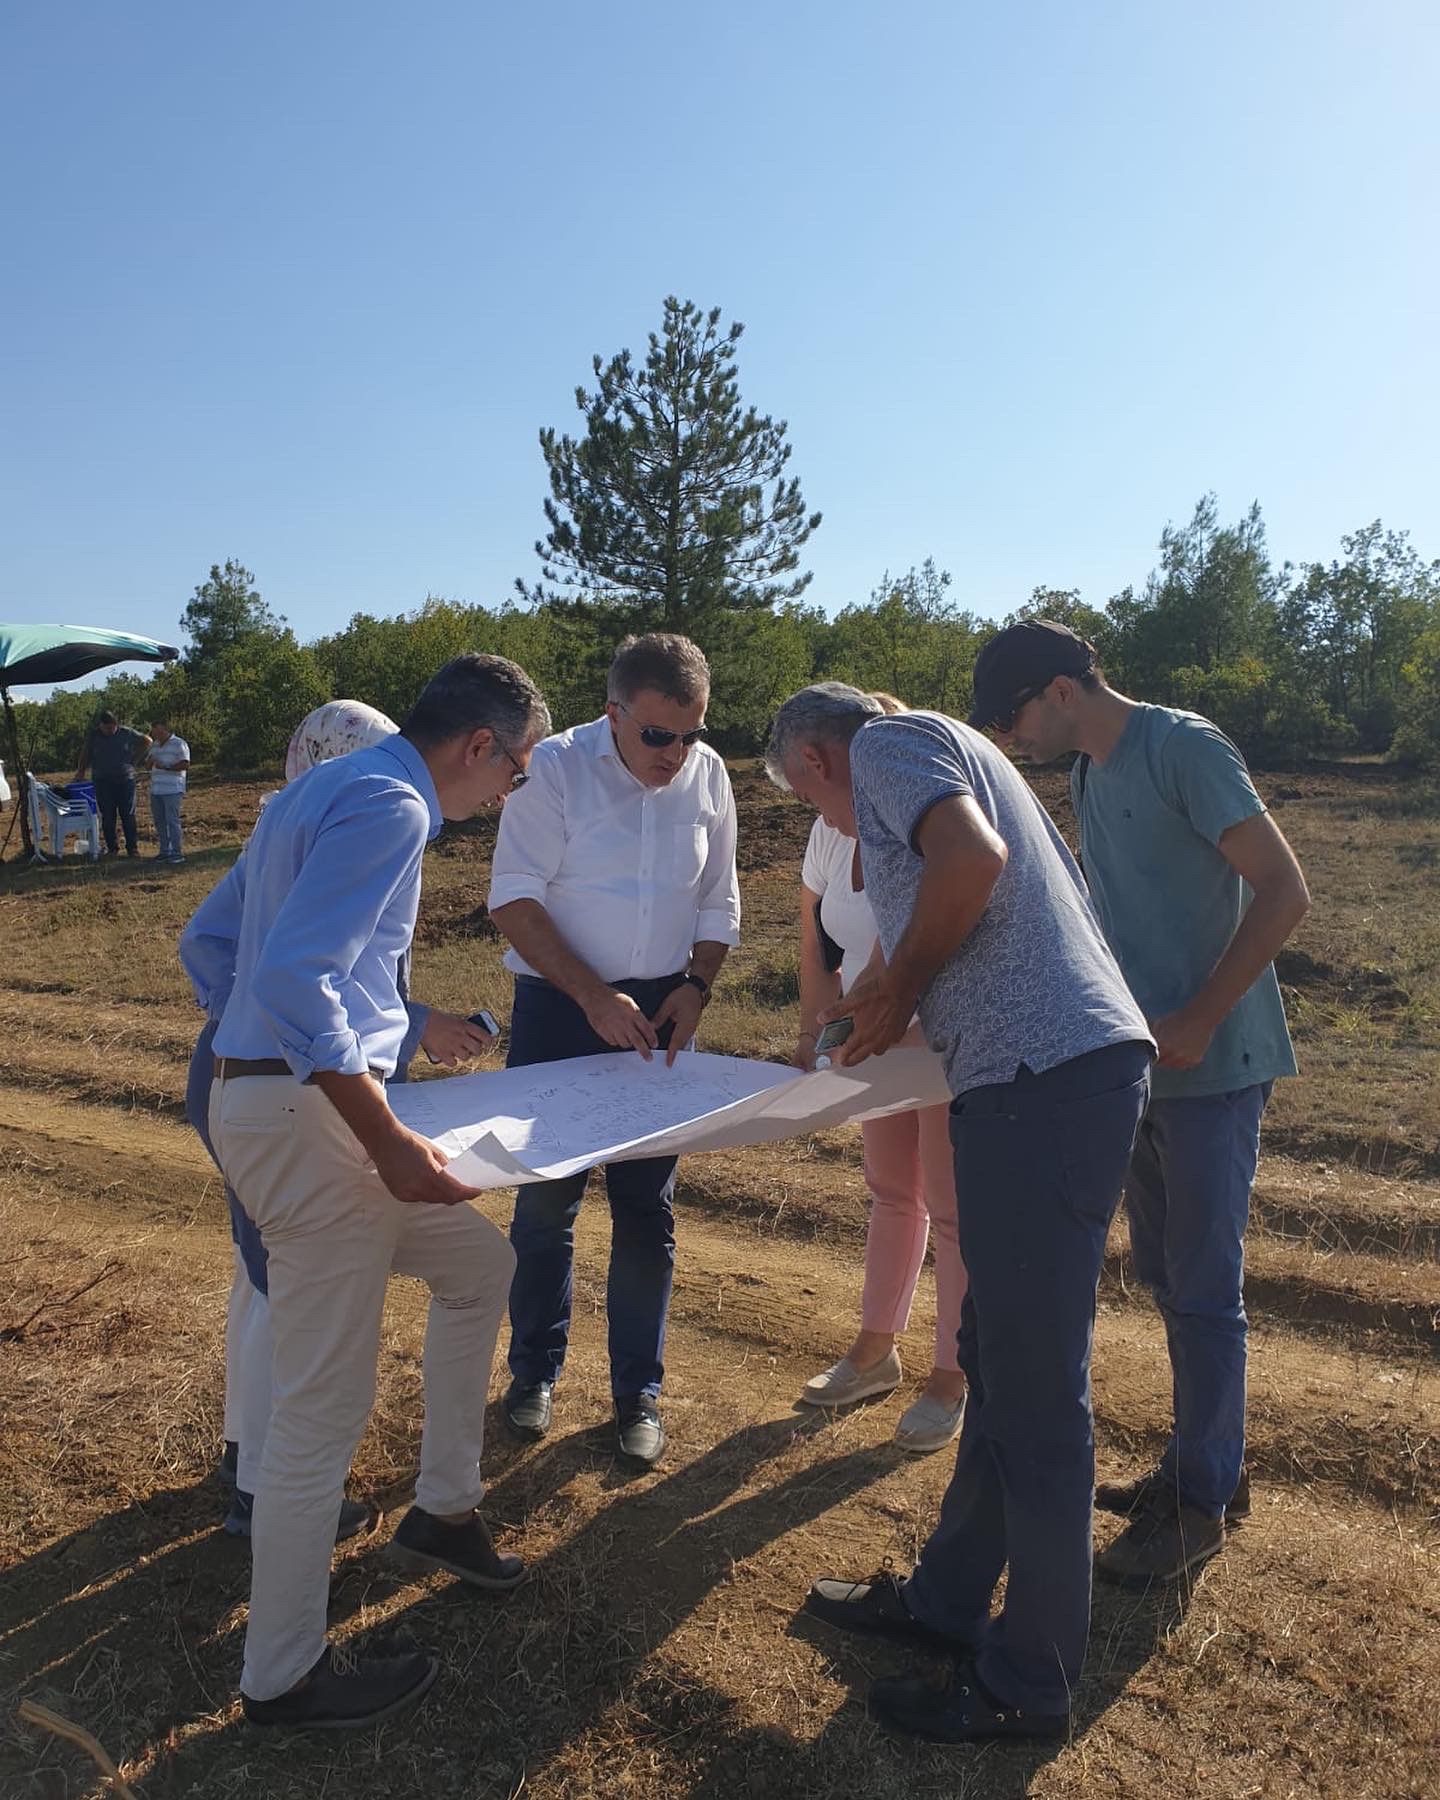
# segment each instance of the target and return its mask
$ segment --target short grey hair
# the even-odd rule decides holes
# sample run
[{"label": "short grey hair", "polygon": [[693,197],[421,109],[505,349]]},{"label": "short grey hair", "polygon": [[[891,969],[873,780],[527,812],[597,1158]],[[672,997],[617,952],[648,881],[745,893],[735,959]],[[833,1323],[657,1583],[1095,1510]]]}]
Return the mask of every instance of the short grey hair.
[{"label": "short grey hair", "polygon": [[401,725],[401,734],[421,750],[430,749],[459,735],[489,728],[498,743],[507,748],[521,748],[550,733],[550,714],[540,689],[518,664],[499,656],[469,651],[451,660],[434,674]]},{"label": "short grey hair", "polygon": [[709,664],[701,648],[689,639],[674,633],[652,633],[626,637],[619,645],[607,678],[607,701],[629,704],[640,691],[653,690],[676,704],[689,706],[708,697],[711,685]]},{"label": "short grey hair", "polygon": [[784,702],[773,719],[764,761],[767,774],[778,787],[790,791],[783,767],[793,752],[804,746],[823,743],[848,746],[858,732],[870,719],[884,716],[883,706],[870,694],[844,683],[826,680],[798,691]]}]

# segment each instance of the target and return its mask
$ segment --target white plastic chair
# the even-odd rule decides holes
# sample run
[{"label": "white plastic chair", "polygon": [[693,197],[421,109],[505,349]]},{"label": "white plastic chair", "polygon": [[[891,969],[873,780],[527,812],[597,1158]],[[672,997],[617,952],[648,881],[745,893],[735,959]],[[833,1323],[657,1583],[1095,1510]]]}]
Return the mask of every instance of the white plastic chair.
[{"label": "white plastic chair", "polygon": [[86,844],[91,859],[98,859],[100,852],[100,836],[98,816],[84,800],[74,800],[38,780],[27,770],[26,777],[32,836],[37,855],[64,858],[67,839],[73,838]]}]

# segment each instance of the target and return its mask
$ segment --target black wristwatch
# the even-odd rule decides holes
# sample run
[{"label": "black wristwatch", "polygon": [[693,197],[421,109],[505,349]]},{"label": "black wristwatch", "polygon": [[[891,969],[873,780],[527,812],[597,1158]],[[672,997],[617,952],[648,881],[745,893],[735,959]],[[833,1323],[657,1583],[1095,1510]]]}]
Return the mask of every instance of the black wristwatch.
[{"label": "black wristwatch", "polygon": [[694,972],[687,972],[683,978],[684,982],[696,988],[702,996],[702,1003],[708,1003],[711,996],[710,984],[703,978]]}]

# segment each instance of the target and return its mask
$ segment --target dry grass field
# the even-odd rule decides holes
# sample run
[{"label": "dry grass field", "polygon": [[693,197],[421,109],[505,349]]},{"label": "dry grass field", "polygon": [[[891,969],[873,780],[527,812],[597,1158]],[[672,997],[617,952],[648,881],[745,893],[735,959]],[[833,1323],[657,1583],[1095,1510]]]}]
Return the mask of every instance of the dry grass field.
[{"label": "dry grass field", "polygon": [[[247,1584],[247,1553],[219,1531],[220,1345],[231,1260],[217,1180],[181,1114],[185,1066],[196,1026],[173,952],[178,927],[230,860],[254,816],[257,785],[199,783],[188,804],[189,863],[0,870],[0,1793],[8,1800],[65,1800],[106,1790],[85,1753],[14,1718],[28,1695],[94,1732],[140,1796],[480,1800],[753,1796],[789,1800],[1014,1796],[1406,1797],[1440,1795],[1440,1373],[1440,908],[1440,795],[1379,766],[1265,776],[1261,783],[1308,868],[1317,902],[1282,967],[1305,1075],[1276,1096],[1250,1241],[1253,1515],[1186,1600],[1097,1594],[1091,1657],[1068,1744],[948,1753],[891,1741],[866,1721],[864,1685],[910,1661],[904,1651],[842,1640],[797,1611],[813,1575],[907,1564],[935,1514],[950,1459],[907,1459],[891,1443],[903,1396],[827,1421],[794,1409],[800,1383],[843,1349],[855,1322],[865,1206],[853,1131],[691,1161],[681,1170],[680,1249],[667,1380],[668,1459],[652,1476],[625,1477],[610,1457],[603,1325],[604,1204],[582,1214],[575,1341],[549,1441],[522,1449],[491,1433],[488,1512],[503,1543],[527,1555],[533,1578],[506,1600],[396,1576],[377,1553],[406,1498],[416,1461],[422,1304],[412,1284],[393,1283],[375,1420],[357,1458],[355,1488],[389,1516],[336,1558],[332,1617],[339,1637],[388,1629],[443,1651],[444,1674],[428,1707],[345,1742],[265,1737],[242,1726],[234,1699]],[[759,1056],[785,1054],[795,1033],[793,917],[806,814],[740,769],[746,938],[706,1019],[706,1047]],[[1102,1291],[1094,1368],[1100,1469],[1130,1472],[1158,1451],[1168,1389],[1162,1331],[1130,1275],[1118,1226]],[[415,990],[438,1004],[506,1010],[506,989],[482,907],[492,827],[448,831],[429,857]],[[933,1316],[927,1274],[904,1348],[913,1375],[925,1370]],[[1041,795],[1067,826],[1061,781],[1045,775]],[[484,1203],[505,1224],[508,1195]]]}]

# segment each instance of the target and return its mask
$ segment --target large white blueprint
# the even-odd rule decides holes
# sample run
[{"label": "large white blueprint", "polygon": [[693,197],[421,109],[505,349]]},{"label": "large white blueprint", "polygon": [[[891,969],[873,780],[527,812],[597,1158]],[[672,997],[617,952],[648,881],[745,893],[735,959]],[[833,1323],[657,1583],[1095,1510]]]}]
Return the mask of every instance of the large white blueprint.
[{"label": "large white blueprint", "polygon": [[949,1099],[940,1062],[928,1049],[900,1048],[850,1069],[835,1067],[806,1075],[778,1064],[685,1051],[668,1070],[661,1055],[647,1063],[631,1051],[564,1060],[521,1068],[395,1085],[388,1090],[391,1106],[401,1122],[436,1142],[452,1159],[452,1173],[470,1186],[495,1188],[568,1175],[606,1161],[720,1149],[790,1138],[843,1122],[943,1102]]}]

